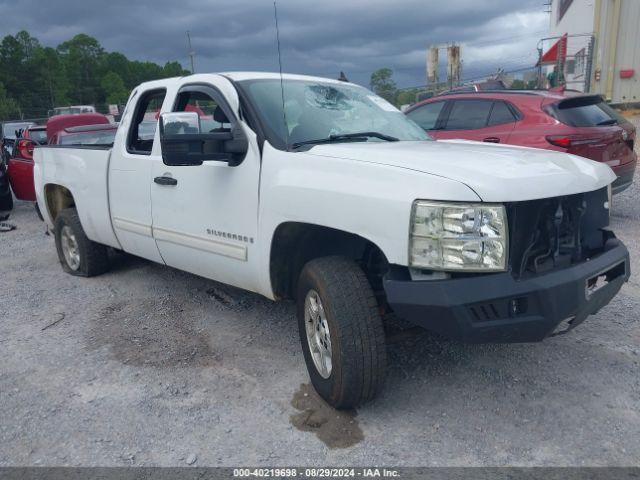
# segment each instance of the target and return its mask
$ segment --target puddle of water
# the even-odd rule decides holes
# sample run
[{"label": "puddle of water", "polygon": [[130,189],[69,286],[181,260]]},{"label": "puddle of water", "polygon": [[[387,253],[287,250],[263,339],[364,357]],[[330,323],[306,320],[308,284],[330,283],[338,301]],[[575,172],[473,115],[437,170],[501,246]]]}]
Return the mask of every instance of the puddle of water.
[{"label": "puddle of water", "polygon": [[356,419],[357,412],[353,410],[347,411],[338,411],[330,406],[317,394],[312,386],[308,384],[301,384],[300,389],[294,394],[291,405],[301,412],[289,416],[291,423],[298,429],[305,432],[312,432],[326,445],[331,449],[348,448],[362,441],[364,436]]}]

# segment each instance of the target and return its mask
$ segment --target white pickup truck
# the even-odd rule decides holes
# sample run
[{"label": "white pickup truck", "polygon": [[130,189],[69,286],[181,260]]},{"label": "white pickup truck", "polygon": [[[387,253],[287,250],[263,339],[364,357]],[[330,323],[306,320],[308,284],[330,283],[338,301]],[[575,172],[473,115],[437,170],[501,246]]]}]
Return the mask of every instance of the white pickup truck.
[{"label": "white pickup truck", "polygon": [[612,171],[605,165],[562,153],[464,141],[434,141],[393,106],[366,89],[349,83],[313,77],[260,73],[201,74],[144,83],[132,92],[112,146],[48,146],[36,148],[34,173],[38,204],[45,221],[55,232],[55,241],[62,268],[73,275],[95,276],[108,270],[108,247],[277,299],[295,298],[304,357],[313,384],[325,401],[338,408],[354,407],[373,397],[383,384],[386,360],[383,319],[389,313],[454,339],[472,342],[530,342],[571,329],[610,301],[629,277],[629,254],[608,228]]}]

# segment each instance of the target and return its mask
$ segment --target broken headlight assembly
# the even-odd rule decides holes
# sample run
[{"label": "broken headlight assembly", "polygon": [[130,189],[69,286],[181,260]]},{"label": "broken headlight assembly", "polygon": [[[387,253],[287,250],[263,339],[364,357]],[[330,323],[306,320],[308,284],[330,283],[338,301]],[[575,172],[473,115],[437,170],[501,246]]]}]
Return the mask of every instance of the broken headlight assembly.
[{"label": "broken headlight assembly", "polygon": [[409,244],[409,267],[430,270],[475,272],[502,271],[507,270],[508,236],[506,210],[503,204],[470,204],[435,202],[418,200],[413,203]]}]

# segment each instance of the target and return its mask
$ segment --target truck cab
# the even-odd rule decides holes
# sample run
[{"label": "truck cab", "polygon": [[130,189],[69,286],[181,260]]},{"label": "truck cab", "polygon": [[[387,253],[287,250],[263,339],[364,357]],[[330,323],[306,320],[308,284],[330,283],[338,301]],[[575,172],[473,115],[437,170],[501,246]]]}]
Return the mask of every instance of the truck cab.
[{"label": "truck cab", "polygon": [[109,265],[109,247],[279,300],[288,298],[297,301],[298,327],[305,360],[314,388],[335,408],[352,408],[374,397],[383,384],[386,360],[383,317],[391,313],[448,337],[471,342],[536,342],[560,331],[570,330],[610,301],[630,275],[627,250],[609,229],[610,184],[616,177],[607,166],[562,153],[461,141],[436,142],[387,101],[354,84],[315,77],[246,72],[195,75],[144,83],[131,93],[112,146],[40,147],[35,150],[35,180],[37,200],[45,220],[54,231],[60,264],[69,274],[89,276],[105,272]]}]

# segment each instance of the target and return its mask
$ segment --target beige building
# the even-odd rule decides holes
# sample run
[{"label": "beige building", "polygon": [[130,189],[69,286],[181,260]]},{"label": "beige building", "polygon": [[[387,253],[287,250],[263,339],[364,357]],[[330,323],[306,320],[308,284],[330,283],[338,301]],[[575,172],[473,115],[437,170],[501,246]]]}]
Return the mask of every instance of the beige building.
[{"label": "beige building", "polygon": [[557,51],[567,50],[562,66],[567,87],[604,95],[607,100],[615,104],[630,103],[640,103],[640,0],[551,0],[550,37],[542,43],[543,51],[549,51],[557,41],[561,42]]}]

